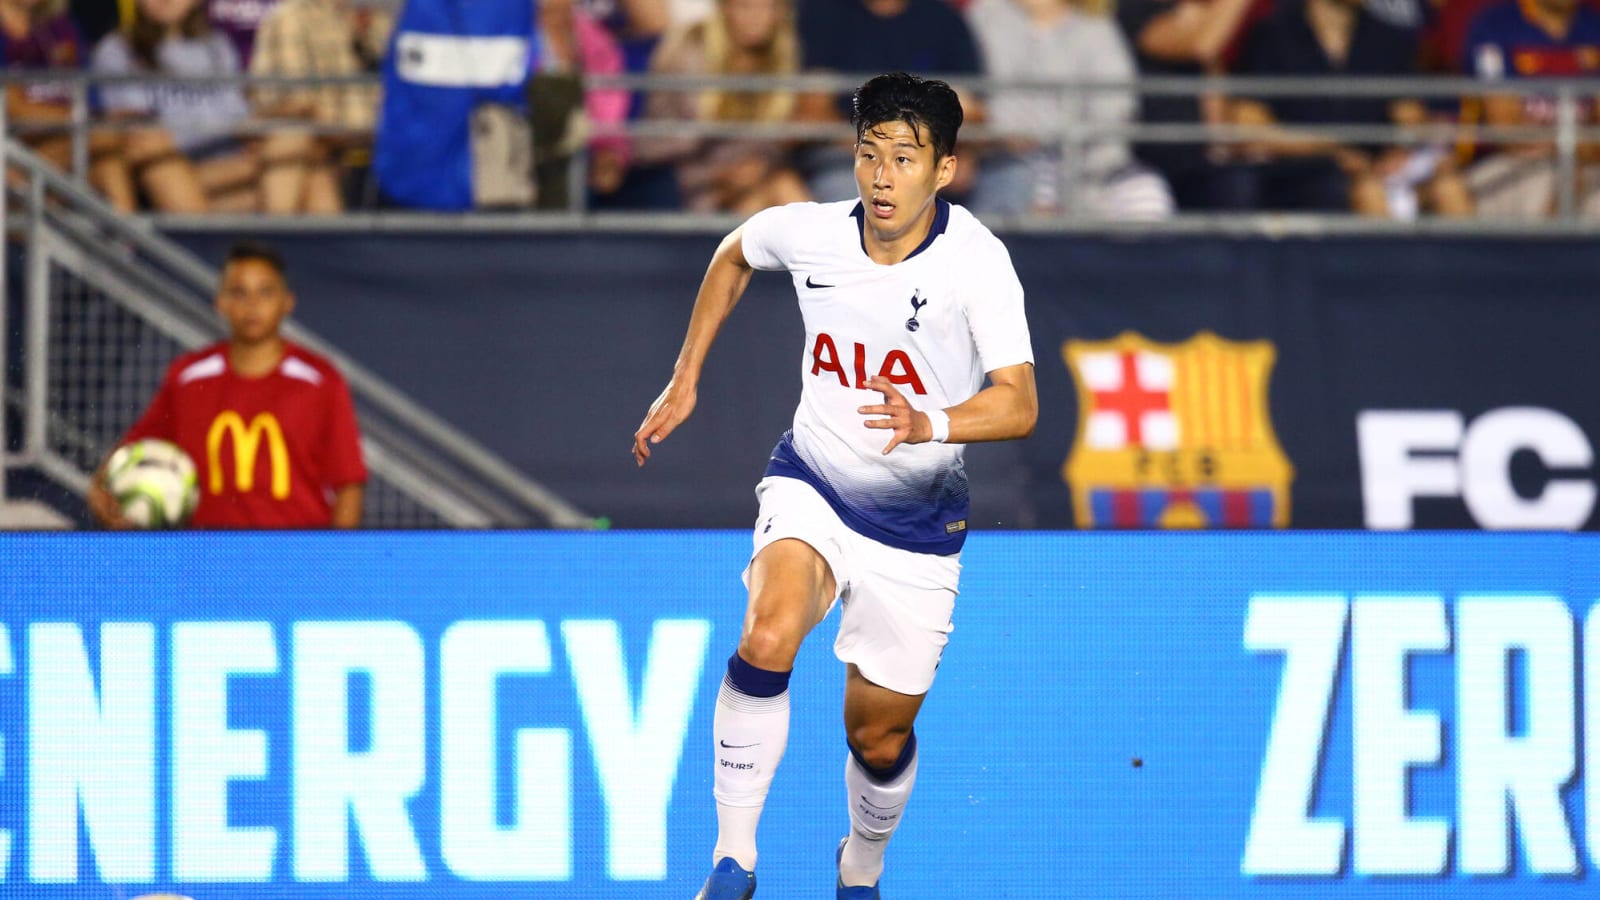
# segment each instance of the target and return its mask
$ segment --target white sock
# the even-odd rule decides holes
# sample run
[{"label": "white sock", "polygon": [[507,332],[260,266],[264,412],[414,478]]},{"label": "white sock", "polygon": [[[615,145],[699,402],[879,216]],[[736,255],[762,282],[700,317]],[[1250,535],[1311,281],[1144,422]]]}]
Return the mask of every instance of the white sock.
[{"label": "white sock", "polygon": [[917,769],[917,750],[913,748],[910,761],[901,772],[888,782],[877,781],[862,767],[853,754],[847,754],[845,780],[848,793],[851,832],[840,859],[840,881],[847,886],[870,886],[878,883],[884,867],[884,854],[889,840],[899,823],[913,787]]},{"label": "white sock", "polygon": [[731,857],[745,870],[754,871],[756,860],[756,829],[773,776],[785,752],[789,727],[790,707],[787,689],[772,697],[752,697],[740,691],[725,678],[716,703],[713,726],[715,765],[713,792],[717,804],[718,834],[713,854],[713,864],[725,857]]}]

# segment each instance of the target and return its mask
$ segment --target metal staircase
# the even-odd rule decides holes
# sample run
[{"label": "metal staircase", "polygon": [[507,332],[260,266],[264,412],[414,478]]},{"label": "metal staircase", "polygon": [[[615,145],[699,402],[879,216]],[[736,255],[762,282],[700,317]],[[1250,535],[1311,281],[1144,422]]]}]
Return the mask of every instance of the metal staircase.
[{"label": "metal staircase", "polygon": [[[88,190],[60,173],[9,137],[0,148],[7,185],[0,207],[7,247],[0,259],[0,379],[5,401],[0,407],[0,470],[29,469],[81,496],[96,468],[155,393],[168,363],[180,353],[219,339],[225,334],[211,307],[219,272],[140,221],[121,216]],[[370,528],[597,527],[597,522],[414,402],[344,354],[292,322],[285,325],[285,336],[332,360],[347,378],[363,430],[363,448],[370,474],[364,524]],[[21,435],[6,436],[7,417]],[[7,309],[22,321],[7,321]]]}]

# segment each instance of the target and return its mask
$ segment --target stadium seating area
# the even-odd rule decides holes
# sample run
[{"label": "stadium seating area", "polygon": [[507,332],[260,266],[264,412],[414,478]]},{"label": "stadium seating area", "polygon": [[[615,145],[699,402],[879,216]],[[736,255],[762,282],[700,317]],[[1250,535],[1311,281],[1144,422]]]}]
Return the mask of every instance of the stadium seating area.
[{"label": "stadium seating area", "polygon": [[[1600,217],[1600,145],[1580,138],[1597,111],[1584,92],[1534,91],[1526,80],[1600,75],[1600,5],[1578,0],[920,0],[568,0],[478,5],[467,15],[441,0],[0,0],[0,60],[7,70],[6,126],[61,169],[75,171],[124,212],[330,214],[353,209],[639,209],[746,214],[776,202],[851,197],[846,95],[816,88],[818,73],[842,80],[893,68],[949,76],[963,91],[969,114],[956,198],[986,214],[1148,220],[1183,212],[1300,211],[1401,219],[1453,215],[1533,222],[1558,213]],[[1465,90],[1409,90],[1432,76],[1455,77]],[[1141,90],[1148,78],[1188,80],[1186,90]],[[1394,90],[1329,87],[1346,79],[1355,86],[1387,78]],[[1517,139],[1484,137],[1482,127],[1523,130]],[[1504,88],[1477,93],[1466,77]]]}]

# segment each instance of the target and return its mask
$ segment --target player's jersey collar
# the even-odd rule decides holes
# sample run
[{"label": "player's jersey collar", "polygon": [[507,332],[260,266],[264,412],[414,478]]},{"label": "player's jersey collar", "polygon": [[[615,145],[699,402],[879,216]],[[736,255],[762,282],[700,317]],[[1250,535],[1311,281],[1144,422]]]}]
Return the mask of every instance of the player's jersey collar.
[{"label": "player's jersey collar", "polygon": [[[935,216],[928,233],[922,242],[900,262],[904,262],[916,256],[928,248],[938,236],[944,233],[948,225],[950,216],[950,204],[942,198],[935,198]],[[850,213],[856,221],[862,250],[866,254],[864,227],[864,204],[858,200]]]}]

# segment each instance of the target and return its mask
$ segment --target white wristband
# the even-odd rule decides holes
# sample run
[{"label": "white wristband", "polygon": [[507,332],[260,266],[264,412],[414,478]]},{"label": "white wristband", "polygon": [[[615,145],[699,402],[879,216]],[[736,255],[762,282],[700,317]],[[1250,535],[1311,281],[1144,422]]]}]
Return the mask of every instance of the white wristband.
[{"label": "white wristband", "polygon": [[935,408],[924,411],[929,421],[931,428],[930,442],[942,443],[948,440],[950,425],[948,414],[942,409]]}]

